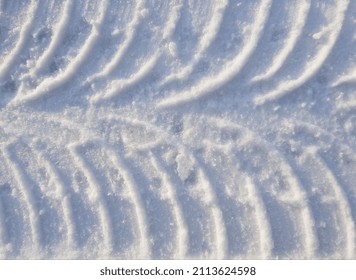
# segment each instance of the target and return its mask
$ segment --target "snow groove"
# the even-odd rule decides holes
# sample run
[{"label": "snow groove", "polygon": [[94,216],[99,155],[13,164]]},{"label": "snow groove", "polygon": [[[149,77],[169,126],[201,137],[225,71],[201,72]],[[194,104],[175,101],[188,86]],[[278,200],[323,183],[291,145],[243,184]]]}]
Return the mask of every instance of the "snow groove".
[{"label": "snow groove", "polygon": [[39,209],[36,208],[37,203],[31,191],[31,187],[27,183],[25,176],[21,167],[17,161],[12,155],[10,150],[11,148],[11,144],[1,150],[7,165],[11,171],[17,184],[18,190],[20,194],[24,204],[26,208],[29,221],[30,233],[30,239],[29,243],[30,249],[35,257],[38,257],[41,251],[40,248],[40,244],[42,236],[40,230]]},{"label": "snow groove", "polygon": [[273,101],[285,96],[305,83],[315,75],[315,74],[321,67],[330,54],[339,36],[347,9],[349,4],[349,0],[344,0],[342,1],[334,1],[335,5],[335,15],[330,16],[330,22],[325,27],[321,28],[319,32],[312,35],[313,39],[318,40],[324,39],[326,42],[319,47],[315,55],[308,59],[305,63],[300,75],[293,79],[286,79],[281,82],[271,91],[256,97],[254,101],[256,105],[262,105],[267,102]]},{"label": "snow groove", "polygon": [[101,254],[102,254],[102,257],[106,258],[111,255],[111,250],[113,243],[112,228],[110,216],[107,206],[105,202],[104,195],[101,190],[100,185],[88,164],[84,159],[80,150],[79,145],[82,146],[82,143],[78,144],[73,144],[69,149],[73,157],[74,162],[83,173],[86,179],[90,189],[88,196],[89,201],[95,205],[96,205],[100,222],[101,237],[103,240],[103,246]]},{"label": "snow groove", "polygon": [[0,259],[42,258],[171,259],[354,259],[356,255],[356,141],[355,24],[356,4],[349,0],[287,0],[282,3],[271,0],[236,1],[172,0],[168,1],[124,0],[36,0],[0,1]]},{"label": "snow groove", "polygon": [[188,248],[189,244],[188,233],[188,229],[183,213],[181,204],[178,199],[176,191],[173,183],[169,177],[168,178],[167,172],[152,152],[150,152],[149,155],[151,161],[154,167],[162,177],[162,182],[167,190],[165,190],[167,198],[170,200],[175,219],[175,223],[177,224],[177,242],[176,246],[177,250],[173,258],[178,259],[184,259],[187,255]]},{"label": "snow groove", "polygon": [[272,0],[261,0],[261,3],[255,14],[255,22],[247,33],[249,34],[245,39],[245,43],[238,55],[224,65],[223,70],[221,71],[213,77],[204,78],[196,85],[195,85],[190,89],[184,92],[166,98],[158,103],[157,106],[161,108],[176,106],[202,97],[220,88],[225,84],[237,76],[254,51],[257,45],[267,19],[272,2]]}]

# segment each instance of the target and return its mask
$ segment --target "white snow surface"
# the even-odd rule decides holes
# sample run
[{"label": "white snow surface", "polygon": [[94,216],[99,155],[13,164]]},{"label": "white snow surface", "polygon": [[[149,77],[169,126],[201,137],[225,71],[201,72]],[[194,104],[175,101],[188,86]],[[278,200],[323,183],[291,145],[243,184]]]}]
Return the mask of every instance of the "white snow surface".
[{"label": "white snow surface", "polygon": [[356,259],[356,1],[349,0],[79,0],[0,0],[0,259],[325,259]]}]

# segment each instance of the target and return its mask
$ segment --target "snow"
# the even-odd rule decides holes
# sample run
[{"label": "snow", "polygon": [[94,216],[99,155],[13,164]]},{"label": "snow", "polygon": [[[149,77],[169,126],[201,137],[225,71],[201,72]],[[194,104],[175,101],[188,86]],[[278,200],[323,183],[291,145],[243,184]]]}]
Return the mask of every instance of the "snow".
[{"label": "snow", "polygon": [[53,0],[23,1],[0,1],[0,259],[304,259],[356,259],[356,52],[356,0],[286,0],[220,1],[194,0],[127,1],[121,0]]}]

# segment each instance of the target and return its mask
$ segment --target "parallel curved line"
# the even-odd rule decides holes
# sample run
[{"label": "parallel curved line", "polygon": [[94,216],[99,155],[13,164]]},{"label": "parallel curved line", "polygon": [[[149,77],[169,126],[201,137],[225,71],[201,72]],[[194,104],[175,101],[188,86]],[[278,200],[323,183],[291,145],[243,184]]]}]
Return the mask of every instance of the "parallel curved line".
[{"label": "parallel curved line", "polygon": [[75,229],[74,220],[75,222],[74,216],[73,209],[69,198],[67,192],[67,188],[65,183],[62,179],[58,172],[56,167],[52,163],[51,161],[47,159],[43,152],[38,149],[35,149],[37,159],[45,168],[49,177],[50,181],[53,182],[57,189],[57,195],[58,195],[57,199],[59,199],[62,207],[63,220],[66,227],[66,242],[69,250],[74,250],[76,247],[76,237],[75,237],[77,233]]},{"label": "parallel curved line", "polygon": [[[142,66],[136,73],[132,74],[129,78],[116,80],[110,82],[110,86],[108,90],[103,93],[97,94],[90,98],[90,101],[94,103],[104,100],[108,100],[117,96],[123,91],[131,87],[136,85],[150,74],[157,62],[161,55],[159,51],[155,51],[151,56],[151,57],[144,62],[142,62]],[[179,12],[181,8],[181,5],[177,5],[171,10],[168,21],[166,24],[162,34],[163,41],[168,39],[171,36],[177,21],[179,17]]]},{"label": "parallel curved line", "polygon": [[111,147],[107,147],[107,155],[117,170],[123,177],[125,184],[127,188],[127,197],[131,200],[134,207],[137,221],[139,245],[138,252],[139,252],[137,257],[141,259],[146,259],[150,257],[151,251],[150,238],[148,233],[148,229],[146,223],[147,219],[142,200],[136,183],[133,177],[130,172],[127,168],[123,160],[118,154],[118,151],[116,151]]},{"label": "parallel curved line", "polygon": [[13,158],[10,152],[10,147],[9,145],[5,147],[1,147],[1,151],[6,164],[14,179],[17,185],[19,192],[22,197],[24,205],[27,211],[31,233],[30,232],[31,246],[31,251],[32,257],[39,256],[41,251],[40,248],[41,238],[42,240],[40,228],[39,212],[36,206],[36,200],[31,192],[31,187],[27,183],[21,167],[17,161]]},{"label": "parallel curved line", "polygon": [[215,256],[211,257],[218,259],[222,259],[226,258],[227,250],[227,244],[226,229],[224,220],[222,212],[218,204],[218,200],[214,189],[210,182],[202,165],[196,157],[191,154],[191,158],[196,162],[198,169],[198,177],[200,177],[202,183],[201,188],[204,195],[201,199],[205,206],[210,209],[214,227],[215,233]]},{"label": "parallel curved line", "polygon": [[176,251],[174,255],[174,259],[182,259],[187,257],[188,248],[189,244],[188,231],[188,227],[185,221],[184,214],[183,216],[182,206],[178,199],[177,193],[173,183],[167,174],[167,171],[157,159],[155,155],[151,152],[149,152],[149,157],[152,164],[154,168],[155,168],[162,178],[162,183],[165,189],[167,198],[170,200],[171,207],[175,218],[175,222],[177,226],[177,238]]},{"label": "parallel curved line", "polygon": [[252,178],[246,175],[246,183],[249,189],[250,200],[251,200],[256,210],[256,218],[260,235],[260,240],[259,238],[260,246],[260,252],[259,256],[263,259],[271,259],[272,251],[274,246],[274,242],[272,236],[272,232],[269,219],[266,208],[265,204],[256,186],[253,182]]},{"label": "parallel curved line", "polygon": [[315,222],[308,206],[307,201],[307,195],[300,181],[288,162],[282,154],[274,147],[269,143],[259,137],[253,132],[242,126],[232,123],[224,121],[223,123],[220,122],[211,118],[207,118],[206,121],[211,122],[221,128],[226,127],[230,127],[235,128],[242,131],[245,139],[239,143],[235,143],[239,146],[242,146],[250,142],[252,138],[257,145],[262,145],[262,149],[267,148],[267,152],[275,159],[280,162],[279,167],[280,172],[286,179],[296,195],[295,197],[288,197],[282,198],[282,201],[287,203],[299,201],[301,202],[303,208],[301,214],[303,219],[305,232],[304,237],[305,246],[306,250],[306,258],[314,258],[318,242],[316,236],[314,229]]},{"label": "parallel curved line", "polygon": [[100,222],[103,239],[103,246],[101,246],[103,257],[109,257],[111,254],[113,246],[113,236],[111,220],[110,216],[110,212],[108,208],[103,194],[101,190],[100,185],[88,164],[85,160],[80,153],[78,149],[84,144],[82,142],[77,144],[73,144],[68,147],[68,149],[71,153],[74,164],[81,170],[86,178],[91,191],[91,197],[89,198],[93,204],[97,207],[98,214]]},{"label": "parallel curved line", "polygon": [[89,36],[86,40],[82,48],[78,50],[78,54],[71,62],[66,68],[65,70],[55,77],[52,77],[45,80],[31,93],[27,95],[25,91],[20,96],[16,98],[11,102],[15,104],[19,103],[37,100],[49,94],[54,90],[62,86],[72,79],[75,75],[78,70],[89,57],[93,48],[94,48],[98,41],[100,37],[100,30],[105,19],[105,15],[108,7],[108,0],[103,0],[101,5],[101,9],[99,13],[98,19],[92,24],[92,31]]},{"label": "parallel curved line", "polygon": [[190,75],[194,68],[199,62],[207,49],[211,44],[216,37],[219,31],[224,15],[226,9],[229,1],[227,0],[222,0],[214,3],[214,10],[212,15],[209,19],[209,24],[203,29],[202,34],[199,41],[197,49],[194,53],[192,60],[189,64],[185,66],[177,72],[171,74],[162,81],[163,85],[172,81],[186,79]]},{"label": "parallel curved line", "polygon": [[168,141],[181,150],[183,154],[187,155],[196,165],[199,172],[199,176],[203,182],[202,189],[205,185],[207,195],[201,199],[208,207],[209,205],[211,212],[211,216],[213,220],[215,231],[215,250],[216,258],[223,259],[226,255],[226,249],[227,251],[226,242],[226,231],[221,210],[218,206],[217,199],[212,186],[207,178],[206,173],[202,165],[189,149],[178,139],[174,137],[165,131],[149,123],[137,120],[133,120],[128,118],[122,118],[118,116],[111,115],[106,118],[106,121],[118,121],[129,124],[137,125],[137,124],[145,126],[153,131],[156,131],[158,135],[164,135],[167,141]]},{"label": "parallel curved line", "polygon": [[300,201],[302,208],[301,213],[304,224],[304,238],[306,253],[305,258],[311,258],[315,257],[315,253],[317,249],[318,245],[318,241],[314,230],[315,226],[315,222],[312,214],[308,205],[308,201],[306,192],[303,187],[298,177],[293,170],[290,165],[284,157],[279,151],[273,151],[270,153],[275,154],[275,158],[282,163],[279,166],[280,172],[284,175],[286,179],[293,191],[296,195],[296,197],[288,197],[282,198],[282,201],[289,202],[289,200],[294,201]]},{"label": "parallel curved line", "polygon": [[29,34],[33,24],[33,22],[36,17],[35,15],[37,11],[39,4],[39,2],[35,0],[32,0],[30,4],[29,5],[29,10],[27,14],[27,19],[26,21],[23,25],[20,33],[19,38],[15,46],[5,58],[3,62],[0,65],[0,81],[2,81],[5,77],[10,69],[14,64],[16,59],[18,59],[19,55],[25,46],[28,39]]},{"label": "parallel curved line", "polygon": [[255,21],[251,25],[250,35],[242,49],[236,57],[231,61],[226,63],[223,69],[216,75],[212,77],[206,77],[186,91],[176,94],[174,94],[157,103],[157,108],[163,108],[175,106],[204,97],[212,92],[217,90],[237,76],[252,54],[256,48],[270,11],[272,0],[262,0],[256,12]]},{"label": "parallel curved line", "polygon": [[[272,236],[272,232],[267,212],[265,203],[260,193],[253,180],[248,174],[244,173],[246,182],[246,186],[249,191],[248,199],[250,200],[256,211],[256,220],[258,225],[259,237],[260,249],[259,258],[263,259],[267,259],[271,258],[274,245],[274,242]],[[218,146],[216,144],[209,142],[209,147],[213,147],[218,149],[222,151],[228,157],[234,154],[234,150],[232,145],[228,145]],[[233,156],[233,162],[238,166],[237,160],[235,156]],[[240,128],[237,129],[240,130]]]},{"label": "parallel curved line", "polygon": [[349,4],[349,0],[335,0],[336,6],[336,13],[331,22],[325,27],[321,31],[322,34],[329,34],[327,41],[320,49],[314,57],[306,62],[304,69],[301,73],[301,75],[295,79],[289,79],[279,83],[276,88],[271,91],[264,94],[258,96],[254,98],[255,105],[263,105],[264,103],[276,100],[287,95],[292,91],[298,88],[312,78],[316,72],[320,69],[331,52],[339,36],[344,20],[347,9]]},{"label": "parallel curved line", "polygon": [[317,151],[314,158],[323,168],[324,166],[323,174],[330,183],[335,194],[335,198],[338,202],[340,207],[341,216],[345,231],[346,238],[345,257],[351,259],[355,257],[356,241],[355,221],[353,221],[351,208],[346,195],[336,176],[331,169],[326,163]]},{"label": "parallel curved line", "polygon": [[155,52],[148,60],[149,61],[144,62],[142,67],[128,79],[121,79],[111,82],[109,90],[103,93],[99,93],[90,98],[90,102],[95,103],[105,100],[108,100],[116,97],[123,91],[135,85],[141,81],[150,74],[152,70],[155,66],[160,56],[159,52]]},{"label": "parallel curved line", "polygon": [[125,29],[125,39],[122,45],[118,49],[114,56],[110,60],[110,62],[105,65],[102,71],[89,77],[84,83],[90,83],[97,79],[105,77],[112,73],[117,67],[132,44],[137,31],[137,29],[142,20],[142,12],[144,8],[144,0],[137,0],[135,10],[132,21],[128,23]]},{"label": "parallel curved line", "polygon": [[345,84],[352,83],[356,83],[356,69],[354,69],[349,73],[344,75],[339,78],[331,84],[331,87],[336,87]]},{"label": "parallel curved line", "polygon": [[[311,147],[304,152],[303,156],[308,158],[315,162],[323,171],[323,175],[329,183],[328,186],[332,193],[331,195],[329,194],[326,198],[327,201],[331,201],[336,203],[338,207],[335,220],[341,225],[334,230],[338,230],[336,235],[341,235],[338,240],[345,240],[345,245],[344,252],[347,258],[354,258],[355,254],[355,226],[352,217],[350,205],[345,194],[336,177],[325,161],[320,155],[318,147]],[[334,240],[328,240],[329,242]]]},{"label": "parallel curved line", "polygon": [[[251,81],[256,82],[269,79],[281,68],[285,61],[293,50],[299,39],[301,35],[309,14],[311,4],[311,0],[298,0],[296,5],[297,7],[295,12],[296,16],[292,20],[289,35],[284,40],[284,45],[274,58],[272,60],[269,67],[262,73],[254,77]],[[294,12],[295,7],[292,7]]]},{"label": "parallel curved line", "polygon": [[62,42],[65,35],[65,31],[66,31],[69,25],[70,20],[70,16],[73,8],[74,2],[73,0],[66,0],[63,9],[63,13],[62,13],[59,21],[54,29],[52,39],[48,47],[38,59],[36,65],[31,69],[30,76],[34,77],[41,71],[47,67],[50,62],[56,51],[60,46]]}]

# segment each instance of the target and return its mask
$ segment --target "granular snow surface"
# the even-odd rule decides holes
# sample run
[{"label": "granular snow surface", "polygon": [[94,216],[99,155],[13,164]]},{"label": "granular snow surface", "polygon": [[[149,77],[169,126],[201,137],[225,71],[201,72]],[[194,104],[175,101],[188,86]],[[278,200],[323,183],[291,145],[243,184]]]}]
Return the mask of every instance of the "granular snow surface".
[{"label": "granular snow surface", "polygon": [[0,259],[314,259],[356,259],[356,0],[133,0],[0,0]]}]

